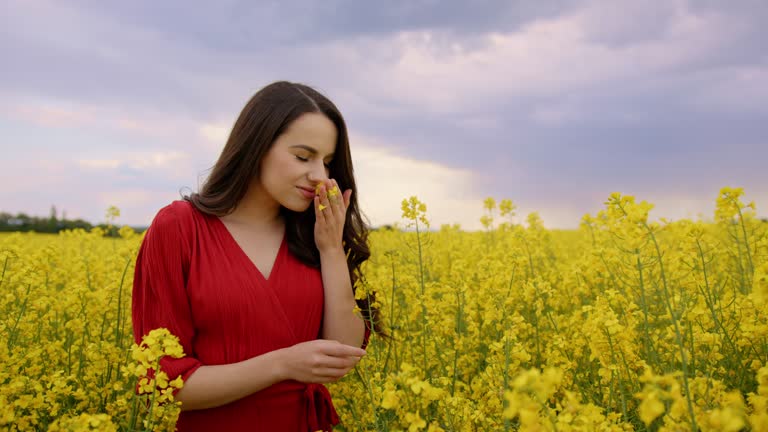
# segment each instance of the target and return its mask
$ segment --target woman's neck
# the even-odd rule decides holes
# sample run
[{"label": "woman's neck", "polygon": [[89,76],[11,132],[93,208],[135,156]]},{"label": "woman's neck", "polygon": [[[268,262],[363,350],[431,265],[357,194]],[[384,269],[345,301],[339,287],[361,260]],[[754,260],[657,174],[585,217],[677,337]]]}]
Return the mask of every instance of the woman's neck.
[{"label": "woman's neck", "polygon": [[263,228],[268,230],[277,229],[282,229],[284,222],[280,210],[280,204],[273,199],[261,188],[256,185],[252,185],[231,213],[223,218],[230,222],[238,224],[248,225],[255,229],[259,229]]}]

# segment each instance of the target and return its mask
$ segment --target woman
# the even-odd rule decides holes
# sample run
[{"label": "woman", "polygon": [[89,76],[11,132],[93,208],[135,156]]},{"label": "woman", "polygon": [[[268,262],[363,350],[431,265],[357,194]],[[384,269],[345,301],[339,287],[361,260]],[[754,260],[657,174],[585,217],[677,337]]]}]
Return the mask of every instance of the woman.
[{"label": "woman", "polygon": [[164,358],[160,366],[172,380],[181,375],[185,384],[175,397],[183,403],[177,430],[328,431],[339,421],[324,383],[335,381],[351,370],[364,354],[375,313],[361,301],[364,318],[355,313],[354,285],[360,278],[360,265],[368,259],[367,230],[358,208],[346,124],[333,102],[306,85],[278,81],[258,91],[243,109],[219,158],[202,189],[159,210],[142,243],[136,263],[132,303],[134,337],[137,342],[152,329],[164,327],[180,338],[186,357],[179,359]]}]

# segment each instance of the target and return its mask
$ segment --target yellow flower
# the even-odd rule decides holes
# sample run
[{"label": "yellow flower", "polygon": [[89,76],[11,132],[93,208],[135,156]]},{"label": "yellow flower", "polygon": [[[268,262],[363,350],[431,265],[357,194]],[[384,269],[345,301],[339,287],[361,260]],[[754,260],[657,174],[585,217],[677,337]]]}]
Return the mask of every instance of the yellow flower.
[{"label": "yellow flower", "polygon": [[515,216],[514,210],[518,207],[509,199],[502,199],[499,205],[500,212],[502,217],[511,217]]},{"label": "yellow flower", "polygon": [[393,409],[397,407],[399,403],[399,399],[396,390],[385,390],[383,398],[381,405],[382,408],[389,409]]},{"label": "yellow flower", "polygon": [[415,413],[406,413],[405,420],[409,425],[408,432],[414,432],[420,430],[426,427],[427,425],[426,421],[421,417],[418,411]]},{"label": "yellow flower", "polygon": [[657,398],[657,391],[650,391],[642,400],[638,408],[638,412],[642,421],[648,426],[659,416],[665,412],[665,405]]},{"label": "yellow flower", "polygon": [[715,430],[726,432],[736,432],[742,430],[746,425],[746,423],[739,412],[730,407],[727,407],[723,409],[714,409],[708,416],[709,425]]},{"label": "yellow flower", "polygon": [[496,207],[496,203],[495,199],[491,197],[487,197],[484,201],[484,208],[489,211],[495,209]]}]

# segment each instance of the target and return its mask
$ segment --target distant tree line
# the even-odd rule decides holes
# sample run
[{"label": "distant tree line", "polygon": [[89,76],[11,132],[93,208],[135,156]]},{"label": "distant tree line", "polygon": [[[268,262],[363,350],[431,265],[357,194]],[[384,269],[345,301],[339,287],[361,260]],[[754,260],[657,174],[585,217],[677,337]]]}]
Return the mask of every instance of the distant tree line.
[{"label": "distant tree line", "polygon": [[[61,217],[58,216],[56,207],[52,206],[50,215],[47,217],[31,216],[24,213],[18,213],[15,215],[5,212],[0,212],[0,232],[28,232],[32,231],[40,233],[57,233],[61,231],[80,228],[89,231],[95,227],[99,227],[107,231],[109,236],[116,236],[120,226],[109,226],[105,223],[95,225],[82,219],[67,219],[64,212]],[[141,232],[147,228],[134,228],[135,231]]]},{"label": "distant tree line", "polygon": [[[50,215],[47,217],[30,216],[24,213],[19,213],[15,215],[5,212],[0,212],[0,232],[27,232],[32,231],[40,233],[57,233],[64,230],[69,230],[80,228],[88,231],[95,227],[99,227],[107,231],[107,236],[118,236],[119,226],[109,226],[105,223],[94,225],[82,219],[68,220],[65,213],[60,218],[58,217],[56,207],[52,206]],[[371,231],[389,231],[399,229],[393,225],[388,224],[376,227],[371,227]],[[148,227],[131,227],[138,233],[145,231]],[[768,223],[768,218],[760,218],[761,222]]]}]

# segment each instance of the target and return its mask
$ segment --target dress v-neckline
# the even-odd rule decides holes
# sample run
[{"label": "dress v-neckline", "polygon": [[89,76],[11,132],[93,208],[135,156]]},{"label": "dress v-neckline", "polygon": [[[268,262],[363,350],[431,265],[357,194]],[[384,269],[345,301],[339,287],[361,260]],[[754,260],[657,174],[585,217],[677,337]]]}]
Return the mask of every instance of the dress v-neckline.
[{"label": "dress v-neckline", "polygon": [[286,231],[284,230],[283,236],[280,245],[273,261],[269,274],[266,278],[254,261],[249,257],[245,251],[232,234],[229,229],[219,217],[214,216],[214,218],[223,230],[225,234],[229,239],[241,257],[247,261],[263,283],[267,283],[271,280],[281,261],[281,257],[286,246]]}]

